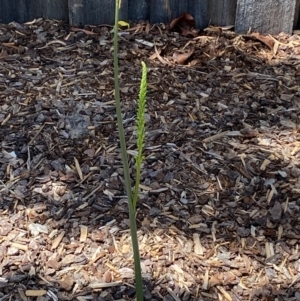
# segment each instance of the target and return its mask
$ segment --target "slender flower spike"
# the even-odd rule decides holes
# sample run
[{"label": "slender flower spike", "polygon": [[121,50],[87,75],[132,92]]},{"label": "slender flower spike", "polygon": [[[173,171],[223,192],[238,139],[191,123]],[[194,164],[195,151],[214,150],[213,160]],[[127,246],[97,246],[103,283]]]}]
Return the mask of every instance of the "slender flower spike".
[{"label": "slender flower spike", "polygon": [[137,117],[136,123],[137,129],[136,131],[137,135],[137,150],[138,150],[136,158],[136,178],[135,189],[133,197],[133,207],[135,211],[136,205],[138,197],[138,193],[140,178],[140,174],[142,163],[144,158],[143,155],[143,151],[145,140],[145,117],[146,103],[147,81],[147,69],[146,64],[142,61],[142,78],[140,88],[138,104]]},{"label": "slender flower spike", "polygon": [[140,88],[137,117],[137,139],[138,155],[138,159],[142,159],[142,153],[144,145],[145,135],[145,118],[146,100],[147,80],[147,70],[146,66],[144,62],[142,62],[142,78]]}]

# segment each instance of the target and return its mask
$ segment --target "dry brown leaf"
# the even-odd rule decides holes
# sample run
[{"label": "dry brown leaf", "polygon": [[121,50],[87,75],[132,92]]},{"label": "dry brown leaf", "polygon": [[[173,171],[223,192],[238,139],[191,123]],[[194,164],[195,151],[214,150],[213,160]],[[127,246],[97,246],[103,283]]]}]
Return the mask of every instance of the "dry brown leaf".
[{"label": "dry brown leaf", "polygon": [[112,274],[108,269],[104,274],[103,276],[103,280],[107,283],[110,283],[112,280]]},{"label": "dry brown leaf", "polygon": [[154,45],[154,49],[155,49],[156,56],[163,65],[171,65],[168,61],[164,60],[160,55],[156,47],[156,45]]},{"label": "dry brown leaf", "polygon": [[194,48],[191,48],[187,53],[183,53],[175,52],[173,54],[173,60],[179,64],[182,65],[186,64],[187,60],[191,57],[194,52]]},{"label": "dry brown leaf", "polygon": [[67,291],[70,291],[72,288],[74,284],[74,277],[70,275],[65,275],[62,279],[58,281],[61,287]]},{"label": "dry brown leaf", "polygon": [[251,36],[255,37],[258,40],[263,43],[268,47],[269,47],[270,50],[273,50],[274,44],[274,40],[272,39],[268,36],[264,36],[258,33],[251,33]]},{"label": "dry brown leaf", "polygon": [[179,17],[175,19],[170,23],[169,30],[175,30],[179,31],[182,35],[186,36],[190,34],[190,35],[194,36],[198,35],[191,30],[194,28],[195,28],[195,21],[193,17],[193,16],[188,13],[185,12]]},{"label": "dry brown leaf", "polygon": [[97,34],[93,32],[88,30],[78,28],[72,27],[69,29],[74,32],[82,32],[88,35],[95,35]]}]

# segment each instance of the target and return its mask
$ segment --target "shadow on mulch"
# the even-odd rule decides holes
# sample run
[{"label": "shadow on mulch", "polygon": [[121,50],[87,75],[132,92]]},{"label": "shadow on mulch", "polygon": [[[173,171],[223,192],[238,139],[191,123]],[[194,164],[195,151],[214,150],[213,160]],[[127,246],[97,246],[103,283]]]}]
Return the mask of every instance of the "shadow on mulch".
[{"label": "shadow on mulch", "polygon": [[[147,300],[273,300],[299,300],[299,246],[300,230],[298,223],[300,182],[299,138],[299,80],[296,42],[300,37],[283,35],[276,37],[281,43],[276,56],[257,40],[227,32],[207,32],[197,40],[167,32],[155,25],[149,35],[143,30],[132,33],[124,31],[120,39],[120,78],[125,132],[131,169],[134,173],[135,129],[135,112],[141,71],[140,60],[146,60],[148,67],[148,91],[147,134],[139,206],[137,215],[144,280],[150,283],[146,293]],[[82,31],[75,31],[55,21],[40,19],[29,25],[1,25],[0,96],[1,147],[0,162],[1,191],[0,200],[1,216],[0,225],[1,299],[26,300],[25,290],[47,291],[50,295],[39,296],[36,300],[95,300],[132,299],[134,294],[133,281],[133,263],[128,226],[127,204],[122,177],[123,172],[118,143],[113,95],[112,45],[110,29],[103,26],[86,28]],[[171,62],[173,53],[192,44],[195,49],[189,66],[164,65],[154,56],[154,38],[164,62]]]}]

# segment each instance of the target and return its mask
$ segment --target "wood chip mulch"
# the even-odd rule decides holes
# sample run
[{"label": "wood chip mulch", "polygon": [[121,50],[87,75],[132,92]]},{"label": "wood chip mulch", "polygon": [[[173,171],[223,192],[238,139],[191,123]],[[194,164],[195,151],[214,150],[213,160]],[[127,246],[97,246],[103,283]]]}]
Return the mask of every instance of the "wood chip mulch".
[{"label": "wood chip mulch", "polygon": [[[209,28],[196,36],[188,37],[169,31],[162,25],[136,24],[128,30],[120,31],[120,78],[124,123],[130,165],[134,177],[135,117],[141,73],[141,60],[148,65],[147,130],[145,154],[137,216],[143,277],[145,284],[145,300],[204,300],[240,301],[245,300],[300,300],[300,114],[300,69],[299,65],[300,37],[282,34],[272,37],[239,35],[221,28]],[[1,144],[0,163],[0,300],[133,300],[135,295],[133,264],[126,199],[123,182],[114,100],[112,27],[106,26],[88,26],[74,29],[59,21],[38,19],[26,24],[12,23],[0,26],[0,130]],[[189,52],[182,65],[173,62],[183,50]],[[264,39],[273,40],[270,48]]]}]

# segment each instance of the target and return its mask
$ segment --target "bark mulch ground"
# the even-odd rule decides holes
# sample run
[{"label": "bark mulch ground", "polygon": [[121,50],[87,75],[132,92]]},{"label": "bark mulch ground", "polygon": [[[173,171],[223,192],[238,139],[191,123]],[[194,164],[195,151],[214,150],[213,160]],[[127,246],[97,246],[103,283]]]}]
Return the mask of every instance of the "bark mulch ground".
[{"label": "bark mulch ground", "polygon": [[[135,118],[141,73],[141,60],[148,65],[147,134],[139,204],[137,214],[143,278],[145,282],[145,300],[223,300],[230,301],[253,300],[300,300],[300,125],[300,69],[299,65],[300,37],[281,34],[277,36],[237,35],[226,28],[210,28],[198,34],[184,36],[167,30],[163,25],[135,24],[128,30],[120,31],[120,78],[125,132],[131,169],[134,176]],[[0,130],[1,144],[0,163],[0,300],[133,300],[135,295],[133,265],[126,196],[124,189],[114,103],[112,26],[88,26],[74,29],[59,21],[38,19],[26,24],[12,23],[0,26]]]}]

